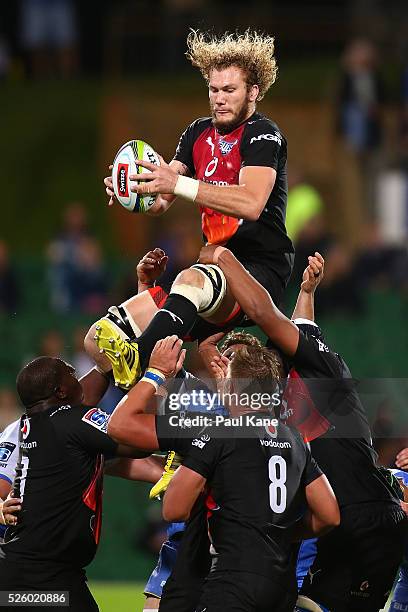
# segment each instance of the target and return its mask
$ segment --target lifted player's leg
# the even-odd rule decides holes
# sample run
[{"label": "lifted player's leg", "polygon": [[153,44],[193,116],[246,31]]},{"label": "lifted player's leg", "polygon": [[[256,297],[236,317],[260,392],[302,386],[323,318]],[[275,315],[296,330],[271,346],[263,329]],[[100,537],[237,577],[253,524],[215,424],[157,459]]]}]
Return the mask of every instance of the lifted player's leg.
[{"label": "lifted player's leg", "polygon": [[[150,290],[146,291],[134,296],[117,307],[115,306],[110,307],[107,314],[102,321],[109,321],[110,326],[109,331],[110,337],[114,331],[115,338],[117,335],[124,340],[133,340],[141,335],[157,312],[161,304],[165,301],[167,294],[159,287],[155,287]],[[87,353],[95,362],[97,366],[107,373],[112,370],[112,362],[98,347],[96,340],[102,331],[100,320],[93,324],[86,335],[84,341],[84,346]]]},{"label": "lifted player's leg", "polygon": [[[131,332],[127,324],[135,318],[136,299],[127,302],[124,314],[127,318],[126,327],[122,330],[118,321],[112,318],[119,313],[111,313],[97,322],[88,335],[87,340],[94,339],[99,351],[92,350],[92,358],[98,358],[98,351],[110,361],[116,383],[123,387],[128,388],[136,383],[147,363],[151,353],[157,341],[165,336],[175,334],[182,338],[186,336],[195,322],[198,314],[212,322],[218,324],[227,319],[234,312],[235,300],[228,289],[224,276],[217,266],[197,264],[179,274],[174,282],[169,295],[161,309],[157,311],[147,328],[135,341],[129,341]],[[138,336],[135,329],[134,336]]]}]

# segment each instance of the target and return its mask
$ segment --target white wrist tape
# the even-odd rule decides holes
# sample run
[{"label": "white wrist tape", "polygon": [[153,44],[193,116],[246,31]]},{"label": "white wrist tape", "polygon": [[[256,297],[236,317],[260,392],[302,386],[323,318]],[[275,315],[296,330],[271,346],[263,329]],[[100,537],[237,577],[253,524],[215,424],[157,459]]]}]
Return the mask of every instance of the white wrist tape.
[{"label": "white wrist tape", "polygon": [[110,379],[110,377],[111,369],[110,371],[106,371],[96,364],[95,364],[93,368],[95,370],[103,376],[104,378],[109,379]]},{"label": "white wrist tape", "polygon": [[195,179],[188,177],[179,175],[174,190],[174,194],[182,197],[187,200],[194,202],[197,196],[199,187],[199,181]]}]

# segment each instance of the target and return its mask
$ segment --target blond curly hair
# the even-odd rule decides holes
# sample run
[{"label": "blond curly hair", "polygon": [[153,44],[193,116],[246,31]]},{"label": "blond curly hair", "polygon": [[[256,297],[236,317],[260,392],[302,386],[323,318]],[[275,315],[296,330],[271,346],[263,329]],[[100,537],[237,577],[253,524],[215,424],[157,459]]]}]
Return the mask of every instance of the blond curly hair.
[{"label": "blond curly hair", "polygon": [[211,70],[215,69],[220,70],[232,66],[237,66],[245,72],[248,86],[259,85],[259,94],[256,100],[261,100],[277,78],[278,67],[274,55],[274,38],[249,29],[242,33],[226,33],[220,37],[197,31],[192,29],[187,38],[187,48],[186,57],[200,70],[205,80],[209,82]]}]

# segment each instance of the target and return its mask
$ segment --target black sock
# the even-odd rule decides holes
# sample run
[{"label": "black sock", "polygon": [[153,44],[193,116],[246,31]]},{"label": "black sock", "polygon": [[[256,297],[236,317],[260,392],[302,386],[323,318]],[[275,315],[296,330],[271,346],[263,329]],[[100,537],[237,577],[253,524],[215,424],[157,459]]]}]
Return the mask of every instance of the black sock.
[{"label": "black sock", "polygon": [[165,337],[175,334],[181,339],[188,334],[197,317],[197,308],[192,302],[183,296],[178,294],[170,294],[163,306],[156,314],[146,329],[138,339],[139,353],[142,369],[146,368],[152,351],[157,341]]}]

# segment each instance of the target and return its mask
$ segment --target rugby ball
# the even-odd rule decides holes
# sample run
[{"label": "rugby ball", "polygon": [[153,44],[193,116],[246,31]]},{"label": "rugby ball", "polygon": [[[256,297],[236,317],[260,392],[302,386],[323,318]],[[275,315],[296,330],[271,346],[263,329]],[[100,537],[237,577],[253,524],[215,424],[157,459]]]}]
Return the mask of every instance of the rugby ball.
[{"label": "rugby ball", "polygon": [[136,160],[141,160],[150,162],[157,165],[160,165],[159,157],[152,147],[142,140],[131,140],[123,145],[119,150],[114,159],[112,173],[112,179],[115,196],[122,206],[128,211],[138,213],[146,213],[156,201],[156,194],[149,195],[149,194],[140,195],[133,192],[129,189],[135,181],[129,181],[129,176],[143,173],[151,171],[136,164]]}]

